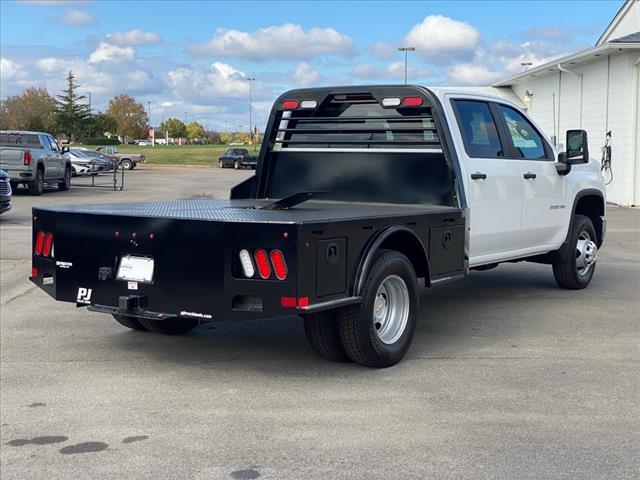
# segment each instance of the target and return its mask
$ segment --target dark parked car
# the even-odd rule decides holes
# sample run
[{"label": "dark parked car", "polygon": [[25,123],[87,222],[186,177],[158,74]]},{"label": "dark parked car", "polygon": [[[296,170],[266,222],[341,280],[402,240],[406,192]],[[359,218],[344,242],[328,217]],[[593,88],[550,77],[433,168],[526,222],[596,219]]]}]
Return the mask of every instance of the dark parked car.
[{"label": "dark parked car", "polygon": [[231,166],[236,169],[248,167],[255,169],[257,164],[257,157],[250,155],[247,149],[241,149],[235,148],[227,150],[227,151],[219,157],[218,165],[220,168],[224,168],[228,166]]},{"label": "dark parked car", "polygon": [[11,209],[11,204],[12,192],[9,175],[4,171],[0,169],[0,214],[5,212]]}]

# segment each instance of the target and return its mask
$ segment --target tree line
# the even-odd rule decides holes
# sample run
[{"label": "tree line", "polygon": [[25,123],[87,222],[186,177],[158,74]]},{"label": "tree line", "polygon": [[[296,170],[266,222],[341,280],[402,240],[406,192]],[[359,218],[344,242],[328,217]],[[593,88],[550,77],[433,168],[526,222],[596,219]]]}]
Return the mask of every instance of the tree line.
[{"label": "tree line", "polygon": [[[114,96],[109,102],[106,112],[93,112],[85,96],[78,93],[79,86],[76,81],[74,74],[70,71],[67,76],[67,86],[54,99],[45,88],[29,87],[20,95],[10,97],[0,101],[0,129],[43,131],[59,136],[64,136],[71,141],[85,140],[103,138],[107,135],[116,135],[122,140],[140,138],[147,138],[149,130],[149,118],[143,104],[128,95],[122,94]],[[161,123],[161,127],[171,138],[187,138],[193,140],[201,140],[209,137],[203,126],[197,122],[186,123],[174,118],[170,118]],[[216,136],[219,139],[224,133]]]}]

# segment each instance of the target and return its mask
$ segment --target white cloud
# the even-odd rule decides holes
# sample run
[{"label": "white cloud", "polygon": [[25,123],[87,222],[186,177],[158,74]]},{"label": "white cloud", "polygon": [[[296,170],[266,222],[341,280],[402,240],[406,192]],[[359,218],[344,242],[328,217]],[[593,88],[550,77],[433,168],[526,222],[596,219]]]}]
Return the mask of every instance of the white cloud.
[{"label": "white cloud", "polygon": [[417,54],[432,60],[436,60],[444,56],[453,56],[473,52],[480,40],[480,33],[472,26],[465,22],[458,21],[442,15],[429,15],[420,23],[414,26],[405,37],[404,42],[407,46],[415,47]]},{"label": "white cloud", "polygon": [[139,29],[134,29],[124,32],[114,32],[108,35],[107,36],[107,42],[119,46],[132,46],[150,44],[157,44],[161,42],[160,36],[154,32],[145,32]]},{"label": "white cloud", "polygon": [[16,63],[11,60],[4,58],[0,58],[0,78],[3,80],[8,80],[16,77],[19,72],[20,67]]},{"label": "white cloud", "polygon": [[[359,64],[350,72],[352,76],[367,81],[375,81],[380,79],[397,81],[404,80],[404,61],[392,62],[381,68],[378,68],[372,64],[368,63]],[[428,76],[432,73],[430,69],[426,68],[420,68],[412,67],[409,63],[407,74],[409,80],[423,78]]]},{"label": "white cloud", "polygon": [[205,71],[197,69],[182,67],[169,71],[167,75],[169,85],[174,96],[181,100],[203,105],[212,105],[226,98],[248,98],[249,90],[249,83],[244,72],[236,69],[230,65],[222,62],[214,62],[209,71]]},{"label": "white cloud", "polygon": [[504,74],[498,71],[491,70],[484,65],[478,64],[465,63],[456,65],[447,70],[449,77],[454,84],[465,85],[484,86],[488,85],[502,77]]},{"label": "white cloud", "polygon": [[293,76],[298,87],[306,87],[311,86],[317,84],[320,78],[320,73],[312,68],[307,62],[302,62],[297,64],[294,70]]},{"label": "white cloud", "polygon": [[397,47],[387,43],[380,42],[374,44],[369,47],[374,56],[380,59],[388,59],[398,54]]},{"label": "white cloud", "polygon": [[95,51],[90,54],[89,59],[89,63],[95,63],[106,62],[119,63],[125,61],[132,61],[135,57],[135,50],[131,47],[119,47],[105,42],[101,42]]},{"label": "white cloud", "polygon": [[36,61],[36,65],[42,72],[48,73],[65,70],[67,67],[67,62],[63,60],[57,58],[51,57],[46,57],[48,58],[43,58]]},{"label": "white cloud", "polygon": [[90,14],[86,12],[74,9],[70,9],[61,19],[62,23],[69,25],[92,25],[96,23],[94,17]]},{"label": "white cloud", "polygon": [[216,55],[237,57],[258,60],[288,59],[293,60],[307,60],[319,55],[330,54],[347,55],[353,53],[354,49],[353,41],[349,36],[342,34],[331,28],[313,28],[306,31],[299,25],[287,23],[279,26],[272,26],[261,28],[252,33],[236,30],[219,29],[214,37],[207,43],[194,45],[186,49],[191,53],[198,55],[212,56]]}]

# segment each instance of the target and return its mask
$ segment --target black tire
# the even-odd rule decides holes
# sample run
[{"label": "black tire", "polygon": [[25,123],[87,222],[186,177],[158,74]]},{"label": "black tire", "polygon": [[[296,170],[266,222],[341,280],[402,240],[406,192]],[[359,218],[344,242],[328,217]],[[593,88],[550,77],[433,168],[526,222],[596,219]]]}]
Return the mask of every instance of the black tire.
[{"label": "black tire", "polygon": [[563,260],[552,265],[555,279],[558,286],[565,289],[582,289],[588,286],[594,274],[596,266],[597,250],[597,238],[594,226],[590,218],[583,215],[574,215],[573,224],[569,237],[569,246],[567,255]]},{"label": "black tire", "polygon": [[153,320],[140,318],[139,321],[146,329],[152,332],[168,335],[180,335],[188,333],[199,325],[199,320],[179,317],[172,317],[165,320]]},{"label": "black tire", "polygon": [[63,181],[58,183],[58,189],[61,191],[68,191],[70,187],[71,183],[71,170],[69,167],[65,168],[65,173],[63,179]]},{"label": "black tire", "polygon": [[147,331],[147,328],[144,327],[140,321],[140,320],[135,317],[128,316],[116,314],[113,314],[114,319],[123,326],[133,330],[140,331]]},{"label": "black tire", "polygon": [[329,361],[336,362],[349,362],[350,358],[345,351],[341,343],[340,336],[337,324],[337,312],[332,310],[312,314],[304,315],[303,319],[305,332],[307,339],[313,351],[321,357]]},{"label": "black tire", "polygon": [[240,169],[240,165],[239,161],[235,160],[237,161],[234,161],[234,169],[238,170]]},{"label": "black tire", "polygon": [[224,165],[223,161],[221,160],[219,160],[218,163],[218,167],[222,169],[223,168],[225,168]]},{"label": "black tire", "polygon": [[[396,251],[382,250],[375,255],[361,292],[363,303],[340,309],[338,313],[338,326],[342,343],[346,352],[353,361],[363,366],[383,368],[393,365],[403,358],[410,346],[416,328],[419,305],[419,294],[417,278],[412,265],[406,256]],[[374,307],[379,299],[383,302],[382,311],[386,312],[394,295],[384,296],[381,285],[390,281],[406,288],[406,292],[402,291],[405,300],[400,303],[407,309],[405,327],[395,330],[395,335],[387,338],[383,341],[381,336],[387,329],[379,322],[374,322]]]},{"label": "black tire", "polygon": [[133,163],[128,159],[123,159],[120,163],[121,168],[128,170],[132,170],[133,166]]},{"label": "black tire", "polygon": [[38,168],[36,172],[36,177],[34,181],[28,184],[28,190],[30,195],[41,196],[44,191],[44,173],[42,169]]}]

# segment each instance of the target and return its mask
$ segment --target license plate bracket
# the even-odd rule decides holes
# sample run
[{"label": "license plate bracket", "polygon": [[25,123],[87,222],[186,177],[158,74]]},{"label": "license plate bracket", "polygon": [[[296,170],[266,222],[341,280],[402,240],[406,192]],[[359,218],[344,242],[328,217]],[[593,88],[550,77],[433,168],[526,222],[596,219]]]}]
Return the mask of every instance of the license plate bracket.
[{"label": "license plate bracket", "polygon": [[118,280],[129,281],[144,283],[151,283],[153,280],[154,266],[154,259],[150,257],[137,256],[131,255],[125,255],[120,258],[120,260],[116,277]]}]

